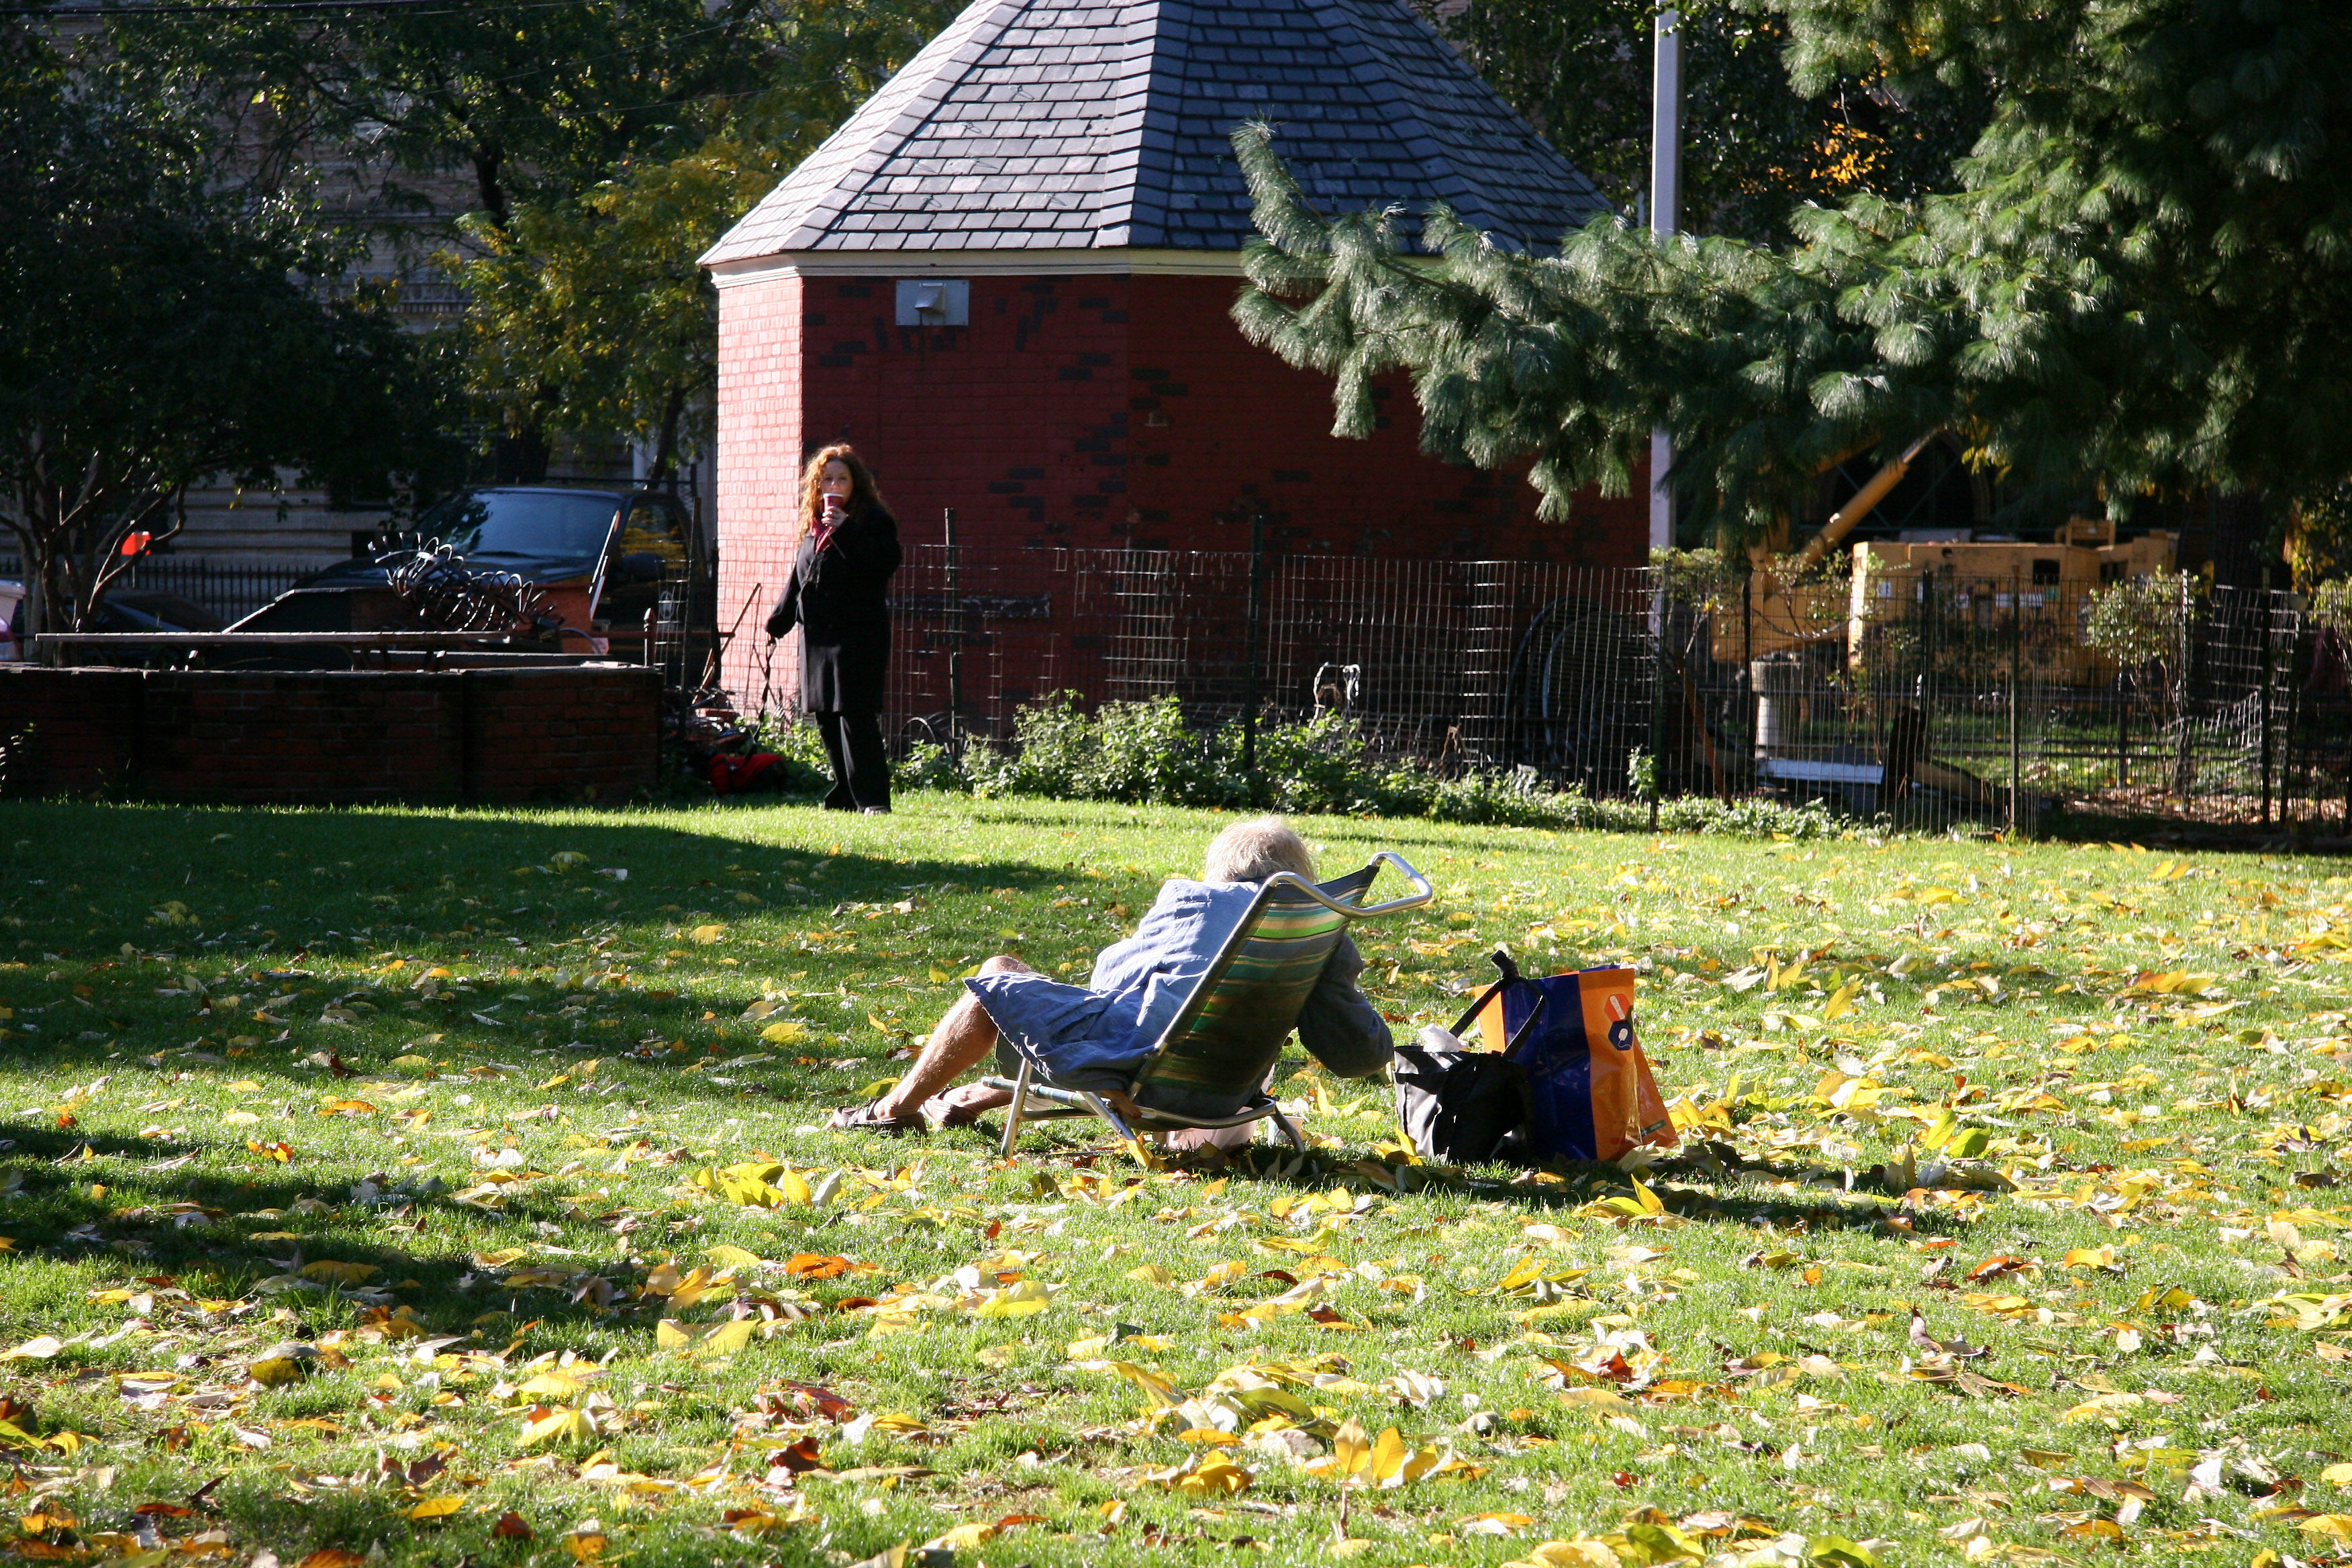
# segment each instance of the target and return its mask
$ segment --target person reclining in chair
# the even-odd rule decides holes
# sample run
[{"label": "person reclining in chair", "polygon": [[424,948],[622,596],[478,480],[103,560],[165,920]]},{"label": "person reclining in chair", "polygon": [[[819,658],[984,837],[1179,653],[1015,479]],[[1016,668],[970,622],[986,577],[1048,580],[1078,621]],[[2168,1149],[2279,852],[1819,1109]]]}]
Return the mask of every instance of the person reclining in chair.
[{"label": "person reclining in chair", "polygon": [[[1302,838],[1280,817],[1266,816],[1229,826],[1208,847],[1200,880],[1170,878],[1132,936],[1102,950],[1085,988],[1052,981],[1009,954],[990,958],[940,1021],[908,1071],[895,1087],[866,1105],[834,1113],[829,1127],[893,1132],[968,1124],[982,1111],[1010,1104],[1011,1092],[976,1084],[945,1093],[956,1079],[993,1054],[1001,1039],[1053,1082],[1103,1087],[1124,1083],[1181,1006],[1186,995],[1244,917],[1263,881],[1283,870],[1314,880],[1311,854]],[[1393,1058],[1391,1029],[1357,984],[1364,964],[1349,937],[1342,932],[1299,1016],[1296,1032],[1308,1053],[1339,1078],[1360,1079],[1379,1074]]]}]

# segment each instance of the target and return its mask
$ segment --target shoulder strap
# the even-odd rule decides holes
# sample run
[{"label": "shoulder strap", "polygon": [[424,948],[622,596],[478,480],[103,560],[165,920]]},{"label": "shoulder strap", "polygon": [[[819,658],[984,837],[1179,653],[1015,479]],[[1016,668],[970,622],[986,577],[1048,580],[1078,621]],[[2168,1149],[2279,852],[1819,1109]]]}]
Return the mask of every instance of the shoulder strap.
[{"label": "shoulder strap", "polygon": [[1505,1055],[1515,1049],[1542,1015],[1549,999],[1544,991],[1522,975],[1511,955],[1498,947],[1488,956],[1499,972],[1498,978],[1482,992],[1455,1022],[1451,1032],[1459,1037],[1486,1006],[1506,989],[1514,984],[1527,985],[1535,994],[1535,1006],[1505,1045]]}]

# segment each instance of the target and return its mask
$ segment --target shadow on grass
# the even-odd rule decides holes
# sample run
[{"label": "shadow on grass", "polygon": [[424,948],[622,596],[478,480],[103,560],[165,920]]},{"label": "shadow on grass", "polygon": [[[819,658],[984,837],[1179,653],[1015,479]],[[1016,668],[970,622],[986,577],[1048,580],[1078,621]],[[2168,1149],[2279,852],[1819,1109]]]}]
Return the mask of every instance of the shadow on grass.
[{"label": "shadow on grass", "polygon": [[[360,1201],[349,1177],[317,1181],[259,1157],[250,1175],[210,1171],[155,1174],[135,1170],[99,1184],[73,1176],[82,1152],[152,1163],[153,1146],[139,1141],[5,1123],[0,1129],[13,1142],[0,1167],[22,1181],[9,1215],[14,1256],[79,1263],[101,1259],[142,1281],[177,1286],[198,1299],[234,1300],[260,1290],[278,1305],[322,1323],[406,1307],[426,1332],[464,1334],[489,1321],[489,1334],[527,1319],[555,1330],[608,1323],[625,1297],[629,1270],[615,1260],[582,1258],[580,1268],[551,1285],[509,1286],[474,1259],[476,1251],[542,1239],[545,1226],[582,1219],[554,1202],[519,1196],[500,1210],[452,1211],[439,1197],[387,1191],[372,1201]],[[489,1228],[491,1242],[457,1234],[460,1224]],[[346,1266],[320,1279],[301,1272],[320,1262]]]},{"label": "shadow on grass", "polygon": [[[1706,1155],[1692,1152],[1662,1159],[1641,1173],[1669,1215],[1685,1222],[1757,1229],[1789,1235],[1854,1228],[1884,1229],[1895,1221],[1903,1234],[1927,1237],[1966,1235],[1969,1222],[1946,1210],[1897,1208],[1889,1201],[1903,1197],[1864,1177],[1849,1188],[1843,1169],[1804,1164],[1747,1163],[1727,1145],[1704,1145]],[[1556,1161],[1540,1167],[1390,1164],[1371,1151],[1318,1148],[1298,1155],[1286,1146],[1261,1142],[1230,1153],[1212,1150],[1161,1158],[1166,1169],[1190,1171],[1208,1179],[1230,1175],[1294,1191],[1321,1193],[1339,1185],[1353,1192],[1507,1203],[1533,1215],[1556,1215],[1632,1192],[1630,1179],[1613,1164]],[[1015,1163],[1028,1163],[1047,1180],[1055,1168],[1145,1174],[1127,1146],[1107,1138],[1100,1122],[1059,1118],[1025,1123]],[[984,1123],[932,1135],[933,1141],[970,1152],[994,1153],[1002,1126]],[[1799,1192],[1755,1190],[1759,1182],[1799,1187]]]},{"label": "shadow on grass", "polygon": [[[102,955],[54,976],[37,957],[32,988],[52,994],[49,1022],[110,1026],[93,1034],[185,1039],[189,1003],[151,994],[191,967],[228,984],[300,987],[305,997],[283,1009],[298,1039],[201,1063],[183,1046],[159,1062],[310,1097],[348,1089],[303,1059],[333,1047],[358,1076],[382,1073],[399,1047],[367,1032],[471,1037],[440,1051],[536,1074],[593,1051],[624,1100],[655,1088],[677,1103],[740,1103],[811,1093],[795,1077],[815,1067],[814,1057],[734,1042],[730,1049],[774,1055],[757,1080],[719,1083],[675,1069],[716,1049],[671,1054],[669,1043],[732,1017],[743,996],[797,969],[907,979],[934,964],[961,964],[1004,945],[986,894],[1007,886],[1031,894],[1067,882],[1065,873],[1026,859],[887,857],[825,843],[844,824],[811,811],[579,817],[488,812],[313,811],[3,803],[0,837],[43,843],[47,863],[73,868],[64,889],[10,889],[26,951]],[[123,1199],[246,1213],[304,1200],[348,1204],[349,1177],[323,1185],[266,1168],[242,1182],[209,1171],[134,1173],[101,1201],[56,1165],[95,1138],[15,1126],[31,1212],[25,1249],[88,1250],[64,1238],[120,1211]],[[290,971],[362,962],[382,980],[383,962],[427,949],[474,993],[410,1005],[396,986],[370,993],[386,1005],[350,1031],[296,1016],[354,979]],[[1714,1173],[1717,1192],[1685,1216],[1730,1223],[1851,1223],[1878,1209],[1839,1192],[1818,1203],[1746,1192],[1740,1179]],[[100,1242],[151,1264],[241,1278],[262,1264],[220,1252],[219,1229],[164,1220]],[[1615,1173],[1571,1172],[1559,1189],[1465,1173],[1464,1192],[1549,1209],[1591,1201]],[[334,1243],[352,1259],[426,1280],[421,1305],[465,1271],[460,1262],[398,1249],[363,1258],[358,1237]],[[1097,815],[1045,802],[975,805],[973,822],[1097,827]],[[80,1071],[96,1065],[89,1042],[45,1036],[11,1042],[28,1070]],[[1475,853],[1429,823],[1348,823],[1350,839]],[[1083,959],[1126,931],[1089,922],[1024,946],[1034,959]],[[586,1026],[557,1016],[482,1020],[513,1005],[550,1015],[583,992],[613,1025],[604,1041],[565,1040]],[[1345,1159],[1318,1158],[1283,1177],[1279,1162],[1255,1167],[1270,1180],[1376,1182]],[[501,1215],[474,1215],[474,1223],[520,1227],[580,1217],[525,1195]],[[666,941],[723,971],[670,982],[646,961]],[[150,995],[110,994],[72,1005],[59,988],[106,971]],[[1137,871],[1094,882],[1105,897],[1147,900],[1157,876]],[[636,984],[607,988],[591,976],[609,962],[589,933],[633,964]],[[824,1050],[882,1066],[877,1042],[830,1041]],[[191,889],[193,927],[161,919],[172,897]],[[919,1034],[946,995],[910,1007],[898,1025]],[[200,1015],[208,1041],[255,1025]],[[103,1152],[135,1162],[153,1148],[118,1137]],[[1706,954],[1737,964],[1750,954],[1726,942]],[[1814,1184],[1833,1173],[1799,1170],[1770,1178]],[[660,1057],[633,1058],[639,1041],[664,1041]],[[65,912],[78,898],[98,917],[90,925]],[[806,834],[808,844],[762,842],[765,833]],[[247,918],[241,930],[220,931],[223,909]],[[708,944],[688,934],[704,923],[725,928]],[[930,907],[895,910],[919,892]]]}]

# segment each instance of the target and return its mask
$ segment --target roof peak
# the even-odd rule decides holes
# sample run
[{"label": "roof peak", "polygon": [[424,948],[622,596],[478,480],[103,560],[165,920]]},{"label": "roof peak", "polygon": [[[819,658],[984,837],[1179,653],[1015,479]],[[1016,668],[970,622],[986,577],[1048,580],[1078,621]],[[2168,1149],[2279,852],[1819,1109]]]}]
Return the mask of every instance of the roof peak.
[{"label": "roof peak", "polygon": [[1237,249],[1252,232],[1248,194],[1226,140],[1235,123],[1265,118],[1309,196],[1333,210],[1444,201],[1473,225],[1517,246],[1543,246],[1607,205],[1589,183],[1528,126],[1401,0],[976,0],[703,258],[714,265],[793,253],[960,250]]}]

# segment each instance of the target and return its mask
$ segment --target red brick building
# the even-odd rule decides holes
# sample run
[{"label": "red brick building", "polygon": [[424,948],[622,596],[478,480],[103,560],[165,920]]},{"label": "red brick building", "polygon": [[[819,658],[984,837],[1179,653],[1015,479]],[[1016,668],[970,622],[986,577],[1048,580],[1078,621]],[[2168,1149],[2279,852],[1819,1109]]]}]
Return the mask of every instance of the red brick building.
[{"label": "red brick building", "polygon": [[[1331,437],[1331,386],[1248,343],[1230,321],[1250,204],[1226,139],[1236,122],[1264,118],[1309,194],[1329,212],[1439,200],[1507,244],[1541,247],[1604,206],[1588,182],[1520,121],[1402,1],[979,0],[705,257],[720,290],[718,501],[722,626],[751,605],[726,669],[730,689],[756,694],[757,623],[782,579],[800,531],[795,483],[806,452],[845,438],[869,456],[909,543],[938,542],[948,507],[966,544],[1230,550],[1245,546],[1253,511],[1276,552],[1635,564],[1647,548],[1643,502],[1591,500],[1564,527],[1536,522],[1534,493],[1517,476],[1448,466],[1421,454],[1410,387],[1384,388],[1389,411],[1369,442]],[[789,647],[771,675],[787,691]]]}]

